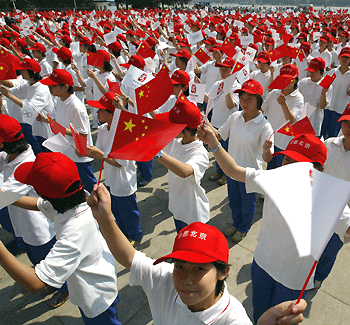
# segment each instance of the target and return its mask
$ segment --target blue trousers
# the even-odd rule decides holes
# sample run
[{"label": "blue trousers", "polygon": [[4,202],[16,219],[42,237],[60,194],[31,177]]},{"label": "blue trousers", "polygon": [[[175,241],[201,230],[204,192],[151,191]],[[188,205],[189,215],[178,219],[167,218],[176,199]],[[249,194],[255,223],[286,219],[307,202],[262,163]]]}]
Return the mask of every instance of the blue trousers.
[{"label": "blue trousers", "polygon": [[324,109],[324,115],[323,122],[321,128],[321,136],[323,136],[325,140],[326,139],[330,137],[337,137],[341,127],[341,122],[338,122],[338,120],[341,116],[343,114],[340,114],[334,111],[328,109]]},{"label": "blue trousers", "polygon": [[136,163],[141,175],[141,180],[147,181],[151,181],[153,178],[153,168],[152,161],[154,160],[151,160],[147,162],[136,162]]},{"label": "blue trousers", "polygon": [[179,233],[182,229],[188,225],[188,224],[180,220],[174,218],[174,222],[176,229],[177,233]]},{"label": "blue trousers", "polygon": [[36,136],[36,138],[41,148],[41,152],[51,152],[50,150],[43,146],[42,145],[42,144],[46,139],[40,136]]},{"label": "blue trousers", "polygon": [[20,123],[26,142],[31,145],[32,149],[33,150],[35,155],[36,155],[41,152],[42,152],[42,147],[38,140],[32,133],[32,126],[26,123]]},{"label": "blue trousers", "polygon": [[[225,140],[220,140],[220,142],[223,148],[227,151],[228,151],[228,149],[229,139]],[[215,161],[216,166],[216,170],[218,174],[223,175],[224,175],[224,173],[218,163]]]},{"label": "blue trousers", "polygon": [[334,233],[328,243],[320,258],[316,267],[315,275],[314,279],[316,280],[323,281],[327,278],[331,271],[334,265],[338,253],[343,246],[344,245],[340,238],[337,234]]},{"label": "blue trousers", "polygon": [[97,183],[97,181],[95,177],[93,172],[92,163],[90,162],[80,163],[76,162],[75,164],[76,164],[80,178],[81,182],[85,187],[85,189],[91,193],[93,190],[93,185]]},{"label": "blue trousers", "polygon": [[118,319],[118,315],[116,305],[116,303],[120,300],[119,295],[117,297],[110,307],[105,311],[99,315],[93,318],[90,318],[86,317],[82,310],[79,307],[79,310],[83,319],[85,325],[121,325],[121,324]]},{"label": "blue trousers", "polygon": [[[269,274],[259,267],[254,259],[251,268],[251,274],[253,289],[253,312],[254,322],[256,323],[262,314],[270,308],[279,304],[285,301],[294,300],[298,298],[301,290],[293,290],[288,288],[284,286],[280,283],[274,280]],[[302,297],[306,297],[307,291],[306,290]]]},{"label": "blue trousers", "polygon": [[45,259],[46,256],[55,243],[57,238],[53,237],[50,241],[43,245],[37,246],[33,246],[23,242],[25,249],[29,259],[33,265],[34,265],[38,264],[41,260]]},{"label": "blue trousers", "polygon": [[[111,195],[112,212],[116,220],[118,226],[125,236],[132,240],[137,241],[143,237],[143,233],[141,227],[141,223],[140,212],[138,207],[135,193],[131,195],[124,197],[120,197]],[[106,188],[110,191],[109,187]]]},{"label": "blue trousers", "polygon": [[237,228],[238,231],[247,233],[250,229],[253,219],[255,212],[255,207],[256,193],[247,193],[246,191],[245,184],[232,179],[227,176],[227,185],[229,201],[229,205],[231,209],[232,213],[233,227]]},{"label": "blue trousers", "polygon": [[[283,158],[284,160],[284,155],[280,155],[272,157],[272,159],[267,165],[267,169],[274,169],[282,166]],[[275,146],[274,147],[274,153],[276,153],[282,151],[284,151],[283,150]]]}]

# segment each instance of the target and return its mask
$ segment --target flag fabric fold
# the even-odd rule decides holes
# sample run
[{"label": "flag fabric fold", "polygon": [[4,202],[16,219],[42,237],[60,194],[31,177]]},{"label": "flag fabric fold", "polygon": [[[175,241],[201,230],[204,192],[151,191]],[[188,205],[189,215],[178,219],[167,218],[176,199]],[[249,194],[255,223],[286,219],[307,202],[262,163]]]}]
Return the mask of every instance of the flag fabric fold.
[{"label": "flag fabric fold", "polygon": [[335,79],[336,78],[336,74],[334,73],[332,76],[328,75],[325,76],[319,84],[319,86],[320,86],[325,89],[328,89]]},{"label": "flag fabric fold", "polygon": [[72,132],[73,137],[76,148],[77,151],[81,154],[85,156],[86,156],[87,140],[87,138],[83,136],[78,133],[73,125],[73,124],[70,123],[70,128]]},{"label": "flag fabric fold", "polygon": [[64,136],[65,136],[66,130],[67,129],[53,119],[49,113],[47,113],[47,116],[49,121],[49,125],[51,129],[51,130],[56,136],[59,132],[60,133]]}]

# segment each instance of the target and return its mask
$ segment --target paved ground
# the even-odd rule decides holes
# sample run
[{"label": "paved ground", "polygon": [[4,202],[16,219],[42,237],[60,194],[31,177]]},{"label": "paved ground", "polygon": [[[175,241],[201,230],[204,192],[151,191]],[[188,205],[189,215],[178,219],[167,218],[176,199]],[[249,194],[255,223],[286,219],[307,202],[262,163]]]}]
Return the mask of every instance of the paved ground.
[{"label": "paved ground", "polygon": [[[155,258],[166,254],[171,251],[175,234],[174,224],[170,213],[167,208],[168,194],[166,169],[155,160],[154,165],[154,180],[137,192],[138,203],[141,212],[144,237],[138,249],[143,251],[149,256]],[[8,325],[31,324],[83,324],[77,307],[68,302],[56,310],[50,310],[45,303],[46,298],[42,300],[38,294],[33,295],[27,292],[12,280],[3,269],[0,269],[0,324]],[[305,313],[305,325],[313,324],[324,325],[329,324],[346,325],[350,323],[350,272],[348,272],[350,256],[350,246],[345,246],[341,251],[333,271],[322,287],[312,299]],[[252,228],[246,238],[238,246],[230,243],[230,261],[232,265],[228,282],[229,292],[242,302],[251,318],[252,315],[250,269],[260,224],[262,201],[258,200],[258,207]],[[140,287],[129,287],[128,282],[128,272],[118,264],[118,284],[121,300],[118,304],[119,320],[126,325],[145,325],[152,324],[152,319],[145,294]],[[219,187],[216,183],[210,182],[207,177],[216,171],[213,165],[214,159],[211,155],[210,165],[203,179],[203,183],[211,204],[211,218],[210,223],[222,229],[230,219],[230,211],[228,203],[226,186]],[[11,239],[4,229],[0,229],[0,238],[5,244]],[[31,264],[25,254],[18,258],[29,265]],[[97,172],[100,166],[100,161],[97,161],[94,167]]]}]

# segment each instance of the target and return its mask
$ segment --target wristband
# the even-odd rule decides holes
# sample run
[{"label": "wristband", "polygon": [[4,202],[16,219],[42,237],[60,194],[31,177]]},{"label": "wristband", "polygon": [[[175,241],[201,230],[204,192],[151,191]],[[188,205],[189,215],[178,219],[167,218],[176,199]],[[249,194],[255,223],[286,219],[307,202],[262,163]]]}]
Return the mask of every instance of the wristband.
[{"label": "wristband", "polygon": [[157,153],[155,157],[158,158],[164,157],[163,156],[163,150],[162,150],[158,153]]},{"label": "wristband", "polygon": [[219,150],[220,146],[221,148],[222,146],[220,142],[219,143],[215,148],[211,149],[209,147],[209,152],[217,152],[215,151]]}]

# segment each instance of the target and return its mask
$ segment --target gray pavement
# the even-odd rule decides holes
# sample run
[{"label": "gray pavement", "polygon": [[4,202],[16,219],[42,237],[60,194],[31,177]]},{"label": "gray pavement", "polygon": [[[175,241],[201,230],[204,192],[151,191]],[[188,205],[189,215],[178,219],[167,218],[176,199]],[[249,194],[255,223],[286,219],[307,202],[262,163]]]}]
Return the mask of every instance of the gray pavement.
[{"label": "gray pavement", "polygon": [[[144,237],[141,243],[137,248],[153,258],[157,258],[170,252],[176,234],[171,213],[167,210],[168,194],[167,171],[159,162],[154,161],[154,180],[145,187],[138,190],[137,197],[142,219],[142,226]],[[54,310],[50,310],[44,301],[51,296],[41,299],[39,294],[34,295],[27,292],[0,268],[0,324],[8,325],[31,324],[46,324],[51,325],[74,324],[78,325],[83,324],[78,308],[69,302]],[[318,291],[314,293],[304,314],[305,318],[303,325],[316,324],[322,325],[335,324],[343,325],[350,324],[350,272],[348,272],[350,257],[350,246],[348,245],[341,250],[334,268],[331,274]],[[231,270],[227,281],[229,292],[242,302],[250,317],[252,317],[252,287],[250,277],[250,269],[261,221],[262,201],[258,199],[258,208],[251,231],[241,243],[234,245],[230,242],[230,256]],[[121,299],[117,306],[121,323],[127,325],[147,325],[153,323],[146,297],[141,287],[129,287],[128,282],[129,272],[118,264],[118,286]],[[226,186],[220,186],[215,182],[210,182],[208,178],[215,170],[213,157],[211,154],[209,167],[203,179],[203,185],[207,192],[211,208],[211,224],[222,230],[230,220],[230,209],[228,205],[227,191]],[[5,244],[11,240],[9,234],[4,230],[0,228],[0,238]],[[18,257],[24,263],[31,265],[27,257],[24,254]],[[94,168],[97,178],[100,165],[100,161],[96,161]]]}]

